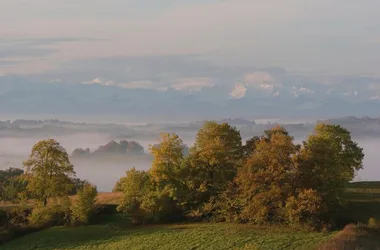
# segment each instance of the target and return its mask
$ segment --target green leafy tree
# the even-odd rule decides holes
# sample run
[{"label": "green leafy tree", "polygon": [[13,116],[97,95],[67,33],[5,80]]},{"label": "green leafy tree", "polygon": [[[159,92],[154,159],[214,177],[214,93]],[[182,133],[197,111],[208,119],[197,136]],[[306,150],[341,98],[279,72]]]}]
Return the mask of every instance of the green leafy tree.
[{"label": "green leafy tree", "polygon": [[150,177],[148,173],[144,171],[140,171],[133,168],[127,171],[125,177],[122,177],[122,181],[120,181],[123,192],[123,196],[121,201],[117,209],[119,212],[123,212],[127,214],[132,218],[132,222],[137,224],[146,221],[151,215],[142,205],[146,200],[148,196],[151,191],[151,182]]},{"label": "green leafy tree", "polygon": [[337,165],[342,171],[340,177],[341,178],[346,180],[346,182],[353,180],[357,171],[363,168],[363,162],[364,156],[363,149],[359,147],[357,143],[352,140],[350,132],[344,128],[339,125],[334,125],[320,124],[315,127],[315,135],[317,138],[321,138],[329,142],[329,150],[331,150],[331,156],[334,156]]},{"label": "green leafy tree", "polygon": [[79,178],[76,178],[72,177],[71,179],[72,185],[73,183],[72,189],[69,194],[72,195],[76,195],[79,191],[79,190],[83,189],[84,186],[90,183],[86,180],[83,180]]},{"label": "green leafy tree", "polygon": [[126,177],[121,177],[116,183],[113,188],[112,191],[113,192],[123,192],[124,190],[124,184],[126,181]]},{"label": "green leafy tree", "polygon": [[337,125],[332,125],[320,124],[316,126],[314,134],[310,136],[304,143],[303,147],[296,158],[297,164],[297,174],[295,182],[299,193],[306,192],[303,190],[314,190],[322,200],[322,205],[326,211],[320,215],[324,217],[323,220],[331,219],[342,204],[344,191],[348,183],[354,179],[356,172],[362,168],[362,163],[364,156],[363,149],[359,147],[357,143],[352,140],[349,131]]},{"label": "green leafy tree", "polygon": [[4,183],[8,180],[14,177],[18,177],[24,174],[24,172],[23,170],[18,168],[13,168],[11,167],[5,170],[0,170],[0,183]]},{"label": "green leafy tree", "polygon": [[87,183],[78,191],[77,196],[74,203],[73,202],[72,213],[73,222],[83,224],[88,224],[91,217],[94,213],[96,208],[97,188],[91,184]]},{"label": "green leafy tree", "polygon": [[207,216],[213,214],[214,211],[218,209],[218,196],[226,190],[228,183],[232,181],[236,175],[238,166],[240,165],[243,154],[241,137],[240,132],[226,123],[220,124],[213,122],[206,122],[197,134],[194,146],[190,150],[190,154],[185,163],[188,177],[188,186],[191,191],[191,196],[187,199],[192,200],[191,206],[199,207],[201,216]]},{"label": "green leafy tree", "polygon": [[48,139],[39,142],[33,146],[32,151],[28,160],[24,162],[24,164],[28,178],[28,184],[27,189],[34,197],[43,202],[43,205],[46,206],[49,198],[54,197],[59,197],[68,195],[73,188],[73,184],[70,178],[75,176],[73,165],[70,163],[68,155],[64,148],[56,141],[52,139]]},{"label": "green leafy tree", "polygon": [[1,190],[1,199],[12,202],[12,203],[16,202],[18,198],[18,194],[26,191],[26,188],[28,183],[25,177],[23,176],[17,176],[19,177],[14,177],[10,178],[7,182],[3,184],[3,186]]},{"label": "green leafy tree", "polygon": [[18,194],[22,192],[26,191],[27,181],[24,175],[23,176],[24,172],[22,169],[14,168],[10,168],[5,170],[0,170],[0,200],[2,200],[14,202],[18,199]]},{"label": "green leafy tree", "polygon": [[149,196],[149,202],[144,204],[148,205],[147,209],[151,211],[155,214],[154,220],[159,221],[173,221],[182,215],[182,202],[186,200],[185,196],[186,190],[185,179],[182,168],[184,159],[184,155],[186,148],[181,139],[175,134],[162,133],[158,143],[158,144],[150,147],[150,151],[154,158],[152,166],[149,172],[150,177],[152,181],[152,189]]},{"label": "green leafy tree", "polygon": [[250,139],[246,141],[245,145],[243,147],[244,152],[244,156],[247,157],[249,156],[256,150],[257,144],[261,139],[259,136],[255,136]]},{"label": "green leafy tree", "polygon": [[182,140],[176,134],[172,134],[162,133],[158,144],[150,146],[150,151],[154,158],[153,162],[152,167],[149,172],[152,179],[159,189],[167,189],[171,196],[175,195],[176,184],[180,181],[181,168],[184,157],[184,146]]},{"label": "green leafy tree", "polygon": [[241,202],[242,209],[241,213],[241,217],[244,221],[248,221],[257,223],[280,222],[284,219],[284,210],[287,198],[291,195],[294,190],[293,182],[294,180],[294,166],[292,156],[297,153],[297,148],[292,139],[282,127],[276,127],[269,131],[270,136],[263,138],[257,143],[256,148],[239,171],[236,180],[238,187],[238,196]]}]

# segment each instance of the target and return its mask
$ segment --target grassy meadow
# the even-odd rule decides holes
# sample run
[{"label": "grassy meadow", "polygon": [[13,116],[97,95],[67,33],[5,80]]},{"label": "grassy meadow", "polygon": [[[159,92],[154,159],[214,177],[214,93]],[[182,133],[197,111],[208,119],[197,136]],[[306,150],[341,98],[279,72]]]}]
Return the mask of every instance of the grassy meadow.
[{"label": "grassy meadow", "polygon": [[39,249],[43,250],[54,249],[169,249],[282,249],[307,249],[331,238],[332,233],[297,232],[289,229],[276,227],[256,227],[247,225],[218,223],[185,224],[132,227],[121,224],[122,218],[117,221],[111,221],[98,225],[94,225],[86,227],[70,228],[56,227],[32,234],[0,246],[0,249],[7,249],[11,250],[22,249]]},{"label": "grassy meadow", "polygon": [[[286,227],[272,226],[260,227],[251,225],[220,223],[196,223],[165,225],[131,226],[127,219],[120,214],[101,214],[92,225],[84,227],[56,227],[36,232],[0,245],[0,250],[24,250],[39,249],[43,250],[64,249],[166,249],[273,249],[380,249],[380,234],[377,230],[371,231],[354,227],[346,227],[342,232],[328,232],[324,233],[295,230]],[[348,202],[343,215],[351,223],[367,223],[369,218],[372,217],[380,219],[380,197],[376,194],[380,194],[380,183],[351,183],[347,189],[347,196]],[[98,199],[99,204],[115,205],[120,201],[121,193],[100,193]]]}]

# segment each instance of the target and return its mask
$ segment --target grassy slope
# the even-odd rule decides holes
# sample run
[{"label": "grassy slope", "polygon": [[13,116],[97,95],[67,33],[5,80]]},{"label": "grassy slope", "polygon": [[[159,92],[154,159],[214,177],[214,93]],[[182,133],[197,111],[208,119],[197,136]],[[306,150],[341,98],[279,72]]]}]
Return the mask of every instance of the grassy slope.
[{"label": "grassy slope", "polygon": [[326,242],[322,243],[318,248],[318,250],[329,250],[334,249],[341,250],[356,250],[360,249],[371,250],[380,250],[380,233],[379,229],[369,228],[365,226],[355,225],[347,225],[342,231],[337,234],[332,238]]},{"label": "grassy slope", "polygon": [[[111,249],[308,249],[327,241],[331,238],[332,234],[297,232],[285,228],[271,227],[257,227],[245,225],[229,224],[205,224],[159,225],[158,226],[130,227],[122,217],[113,215],[109,217],[101,223],[87,227],[69,228],[53,228],[32,234],[0,246],[0,250],[5,249]],[[380,198],[373,194],[380,193],[380,182],[377,183],[356,183],[349,186],[346,197],[350,200],[345,214],[355,221],[366,223],[369,217],[380,217]],[[106,204],[117,204],[121,194],[101,193],[98,199],[99,203]],[[338,238],[340,243],[343,236],[337,235],[330,241],[335,245]],[[350,236],[348,242],[357,239],[361,240],[363,237]],[[376,236],[373,242],[380,241],[380,237]],[[369,235],[371,242],[374,237]]]},{"label": "grassy slope", "polygon": [[369,218],[373,217],[380,220],[380,182],[355,182],[357,183],[352,183],[348,186],[346,194],[346,198],[347,202],[346,211],[343,212],[345,216],[350,218],[354,222],[367,223]]},{"label": "grassy slope", "polygon": [[292,231],[288,229],[275,227],[256,227],[244,225],[219,223],[218,224],[210,223],[135,227],[123,227],[117,223],[107,223],[100,225],[95,225],[87,227],[69,228],[54,228],[31,234],[19,239],[0,246],[0,249],[22,250],[35,249],[47,250],[52,249],[166,249],[266,249],[306,249],[316,245],[320,242],[330,238],[332,234],[321,233],[299,232]]}]

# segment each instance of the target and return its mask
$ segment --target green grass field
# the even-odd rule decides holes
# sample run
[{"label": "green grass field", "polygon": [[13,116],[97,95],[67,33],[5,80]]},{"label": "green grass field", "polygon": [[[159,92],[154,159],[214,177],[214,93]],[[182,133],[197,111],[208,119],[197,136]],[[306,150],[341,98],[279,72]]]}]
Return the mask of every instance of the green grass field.
[{"label": "green grass field", "polygon": [[0,249],[18,250],[41,249],[41,250],[60,249],[135,249],[212,249],[218,250],[223,249],[309,249],[330,238],[333,234],[325,233],[299,232],[284,228],[272,227],[256,227],[244,225],[220,223],[187,224],[132,227],[124,226],[118,223],[111,222],[87,227],[69,228],[58,227],[31,234],[0,246]]},{"label": "green grass field", "polygon": [[[332,241],[334,248],[327,244],[325,249],[348,249],[334,246],[347,244],[352,245],[369,242],[373,245],[380,246],[380,234],[370,234],[364,233],[360,236],[353,230],[346,230],[344,234],[297,231],[283,227],[260,227],[248,225],[220,223],[209,223],[187,224],[143,226],[138,227],[129,225],[128,220],[117,214],[101,216],[96,224],[86,227],[67,228],[63,227],[57,227],[30,234],[7,243],[0,245],[0,250],[6,249],[13,250],[46,249],[44,250],[61,249],[173,249],[274,249],[316,249],[320,245]],[[354,222],[366,223],[370,217],[380,218],[380,199],[377,195],[380,190],[380,183],[370,182],[372,183],[356,183],[350,184],[347,190],[348,203],[345,213]],[[121,193],[101,193],[98,200],[102,204],[116,204],[120,198]],[[377,248],[361,248],[365,249],[379,249]]]}]

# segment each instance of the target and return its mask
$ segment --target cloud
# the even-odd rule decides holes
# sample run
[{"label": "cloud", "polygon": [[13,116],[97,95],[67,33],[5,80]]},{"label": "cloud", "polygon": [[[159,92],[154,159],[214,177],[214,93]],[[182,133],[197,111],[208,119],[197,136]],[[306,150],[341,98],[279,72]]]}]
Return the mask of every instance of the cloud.
[{"label": "cloud", "polygon": [[259,86],[262,88],[270,88],[274,86],[275,85],[279,85],[276,80],[272,75],[267,72],[262,72],[258,71],[260,72],[256,72],[245,75],[243,79],[244,83],[248,86]]},{"label": "cloud", "polygon": [[[42,40],[61,36],[74,37],[83,35],[89,37],[100,35],[109,39],[105,41],[62,41],[52,44],[51,40],[43,41],[44,45],[54,46],[55,51],[36,51],[27,53],[44,53],[48,60],[57,62],[72,61],[83,58],[122,56],[197,54],[205,56],[224,64],[254,65],[265,67],[269,65],[285,67],[292,70],[306,70],[336,72],[365,72],[378,73],[377,65],[380,61],[379,50],[377,45],[357,43],[357,39],[363,37],[377,41],[380,19],[377,10],[380,6],[380,2],[376,0],[350,1],[344,0],[329,1],[295,0],[282,1],[268,0],[203,1],[197,0],[185,0],[181,1],[163,0],[158,4],[153,1],[128,1],[112,0],[91,4],[89,0],[78,0],[75,5],[62,0],[51,1],[43,0],[28,1],[14,0],[3,0],[3,5],[0,9],[0,15],[7,21],[0,23],[0,37],[17,35],[23,38],[38,37]],[[219,56],[210,55],[214,51],[219,51]]]},{"label": "cloud", "polygon": [[178,91],[182,91],[193,92],[200,91],[204,88],[211,88],[215,86],[215,85],[212,80],[213,79],[205,78],[181,78],[183,79],[178,79],[177,82],[171,85],[172,88]]},{"label": "cloud", "polygon": [[240,99],[244,97],[247,91],[247,89],[245,85],[243,84],[237,84],[234,88],[230,94],[230,98],[235,99]]},{"label": "cloud", "polygon": [[52,37],[42,38],[2,37],[0,40],[0,59],[7,59],[1,62],[10,62],[6,65],[2,65],[4,72],[8,74],[40,74],[57,68],[58,63],[66,60],[67,56],[60,56],[60,58],[54,58],[56,54],[59,54],[63,45],[70,43],[91,43],[97,41],[103,41],[104,39],[81,37]]},{"label": "cloud", "polygon": [[372,90],[380,90],[380,83],[373,83],[369,84],[369,89]]},{"label": "cloud", "polygon": [[153,83],[152,81],[146,80],[141,80],[139,81],[134,81],[126,83],[117,84],[118,87],[133,89],[155,89],[156,87]]}]

